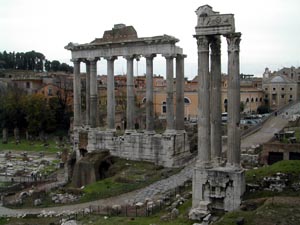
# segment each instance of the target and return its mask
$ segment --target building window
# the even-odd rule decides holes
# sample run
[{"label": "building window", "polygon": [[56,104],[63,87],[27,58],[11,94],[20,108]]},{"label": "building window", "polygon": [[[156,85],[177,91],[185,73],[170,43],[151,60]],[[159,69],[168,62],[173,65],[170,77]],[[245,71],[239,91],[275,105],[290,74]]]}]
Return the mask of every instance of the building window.
[{"label": "building window", "polygon": [[251,98],[251,102],[254,102],[254,100],[255,99]]},{"label": "building window", "polygon": [[265,98],[268,98],[268,95],[265,95]]},{"label": "building window", "polygon": [[52,96],[52,89],[50,88],[48,88],[48,96]]},{"label": "building window", "polygon": [[282,93],[281,98],[284,98],[284,95]]},{"label": "building window", "polygon": [[146,98],[145,96],[142,100],[142,104],[145,104],[146,102]]},{"label": "building window", "polygon": [[294,89],[290,88],[290,92],[291,91]]},{"label": "building window", "polygon": [[260,98],[260,102],[262,102],[262,98]]},{"label": "building window", "polygon": [[284,88],[281,88],[282,91],[284,91]]},{"label": "building window", "polygon": [[165,100],[162,104],[162,113],[166,113],[167,109],[167,108]]},{"label": "building window", "polygon": [[258,102],[258,98],[257,99],[256,97],[255,102]]},{"label": "building window", "polygon": [[26,82],[26,88],[29,89],[30,87],[30,82]]},{"label": "building window", "polygon": [[184,98],[184,103],[186,104],[190,104],[191,102],[191,100],[189,98],[185,97]]},{"label": "building window", "polygon": [[294,98],[292,97],[294,96],[290,95],[290,99]]},{"label": "building window", "polygon": [[246,101],[247,104],[249,102],[249,98],[247,98]]},{"label": "building window", "polygon": [[266,92],[268,89],[269,88],[265,88]]},{"label": "building window", "polygon": [[275,89],[277,88],[273,88],[273,91],[277,90]]}]

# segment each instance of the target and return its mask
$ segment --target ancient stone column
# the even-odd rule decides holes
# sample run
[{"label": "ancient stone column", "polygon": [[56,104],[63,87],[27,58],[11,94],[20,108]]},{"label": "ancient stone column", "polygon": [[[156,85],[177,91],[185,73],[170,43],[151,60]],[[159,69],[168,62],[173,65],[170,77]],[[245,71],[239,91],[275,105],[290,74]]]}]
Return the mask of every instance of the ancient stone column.
[{"label": "ancient stone column", "polygon": [[110,57],[105,59],[107,59],[107,128],[111,130],[114,130],[115,128],[115,95],[114,76],[114,60],[118,57]]},{"label": "ancient stone column", "polygon": [[127,132],[133,131],[135,127],[134,126],[135,105],[134,98],[134,83],[133,68],[133,64],[134,56],[126,56],[127,64],[127,106],[126,110],[127,118],[127,124],[126,128]]},{"label": "ancient stone column", "polygon": [[211,147],[210,138],[210,92],[209,61],[209,40],[207,36],[197,36],[198,54],[198,78],[199,76],[198,84],[199,82],[198,91],[198,162],[198,166],[203,167],[209,167],[211,158],[210,151]]},{"label": "ancient stone column", "polygon": [[211,41],[211,100],[210,98],[211,106],[210,104],[211,110],[211,157],[214,162],[219,162],[221,155],[222,149],[221,114],[221,57],[221,41],[219,36],[214,36]]},{"label": "ancient stone column", "polygon": [[90,61],[90,124],[91,128],[96,128],[97,126],[97,111],[98,103],[97,105],[98,100],[97,93],[97,59],[93,58],[89,58],[88,60]]},{"label": "ancient stone column", "polygon": [[227,161],[228,166],[240,167],[240,140],[241,136],[240,131],[240,85],[239,56],[239,52],[240,48],[239,48],[241,33],[234,33],[226,36],[228,45],[228,74],[229,78],[228,83],[228,138]]},{"label": "ancient stone column", "polygon": [[90,125],[90,63],[87,59],[87,61],[85,61],[86,65],[86,116],[85,125],[88,126]]},{"label": "ancient stone column", "polygon": [[173,97],[174,75],[174,68],[173,70],[174,65],[173,60],[175,56],[173,55],[166,55],[164,56],[166,59],[166,75],[167,79],[166,83],[167,87],[167,97],[166,102],[167,112],[166,110],[167,121],[166,132],[173,132],[174,128],[174,104]]},{"label": "ancient stone column", "polygon": [[81,88],[80,69],[80,61],[77,59],[73,59],[71,60],[74,64],[74,74],[73,85],[73,89],[74,113],[74,119],[73,124],[74,128],[77,127],[81,126]]},{"label": "ancient stone column", "polygon": [[184,130],[184,111],[185,107],[184,102],[184,58],[187,56],[183,55],[177,55],[176,58],[176,130]]},{"label": "ancient stone column", "polygon": [[146,60],[146,131],[152,133],[150,132],[154,132],[154,119],[153,92],[153,58],[157,55],[153,54],[150,54],[152,55],[147,55],[145,56]]}]

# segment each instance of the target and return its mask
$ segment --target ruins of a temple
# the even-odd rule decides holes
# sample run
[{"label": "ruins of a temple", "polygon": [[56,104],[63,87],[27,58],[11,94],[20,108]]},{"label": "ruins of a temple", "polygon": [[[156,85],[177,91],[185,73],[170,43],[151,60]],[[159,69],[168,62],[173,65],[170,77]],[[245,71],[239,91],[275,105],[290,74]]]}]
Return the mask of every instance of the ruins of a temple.
[{"label": "ruins of a temple", "polygon": [[[108,150],[111,155],[134,160],[140,160],[149,161],[167,167],[175,167],[183,165],[191,156],[184,126],[184,60],[185,56],[181,48],[175,45],[179,40],[174,37],[166,35],[150,37],[139,38],[134,27],[121,24],[117,24],[110,30],[104,32],[103,38],[97,38],[92,42],[85,44],[79,44],[69,43],[65,48],[71,51],[74,68],[74,119],[73,123],[74,141],[74,149],[77,153],[76,158],[77,162],[83,155],[81,153],[85,151],[90,152]],[[155,132],[154,127],[153,88],[153,60],[157,54],[161,54],[166,60],[167,91],[166,129],[164,133],[160,134]],[[115,99],[114,62],[119,57],[124,57],[127,61],[126,128],[124,135],[120,136],[116,136],[115,111],[116,104]],[[146,129],[138,132],[135,129],[134,75],[133,77],[134,65],[134,60],[141,57],[146,57]],[[97,60],[107,60],[107,128],[100,127],[97,120],[99,113],[97,90]],[[86,67],[86,88],[85,92],[86,100],[86,108],[82,110],[82,105],[81,101],[82,95],[81,90],[80,63],[85,63]],[[176,94],[174,95],[174,76],[176,73]],[[82,113],[85,113],[85,120],[82,119]],[[174,60],[176,63],[176,69],[174,72]],[[177,103],[174,110],[174,102]]]},{"label": "ruins of a temple", "polygon": [[[219,209],[227,211],[231,211],[237,209],[240,205],[242,196],[245,190],[245,186],[244,171],[240,164],[240,137],[241,133],[240,126],[240,90],[239,61],[240,41],[241,33],[235,32],[234,14],[221,14],[212,10],[209,5],[205,5],[198,8],[196,11],[198,22],[196,28],[196,35],[198,50],[198,68],[199,84],[198,93],[199,97],[198,114],[198,157],[194,171],[193,178],[193,209],[190,213],[190,217],[201,214],[205,215],[210,209]],[[227,159],[222,159],[221,114],[221,36],[225,36],[228,46],[228,116]]]}]

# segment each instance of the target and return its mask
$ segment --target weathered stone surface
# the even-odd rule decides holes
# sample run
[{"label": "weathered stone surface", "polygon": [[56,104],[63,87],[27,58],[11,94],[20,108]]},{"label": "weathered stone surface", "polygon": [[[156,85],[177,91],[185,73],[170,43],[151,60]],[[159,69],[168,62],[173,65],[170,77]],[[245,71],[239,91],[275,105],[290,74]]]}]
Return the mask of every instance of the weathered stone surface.
[{"label": "weathered stone surface", "polygon": [[108,151],[104,151],[100,152],[97,152],[89,153],[84,157],[79,160],[75,165],[73,175],[72,182],[74,186],[79,187],[94,182],[98,180],[106,177],[106,173],[108,169],[111,165],[112,164],[112,160],[111,156]]}]

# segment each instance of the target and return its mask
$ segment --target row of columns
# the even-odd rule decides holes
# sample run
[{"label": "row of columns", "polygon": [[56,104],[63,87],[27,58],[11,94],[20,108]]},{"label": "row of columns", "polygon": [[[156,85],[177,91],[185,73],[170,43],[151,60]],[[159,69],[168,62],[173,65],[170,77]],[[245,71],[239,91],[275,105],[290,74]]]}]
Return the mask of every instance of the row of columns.
[{"label": "row of columns", "polygon": [[[184,130],[184,61],[185,55],[173,55],[163,55],[166,59],[167,89],[167,125],[166,132],[170,132],[175,130]],[[74,67],[74,127],[78,127],[82,125],[81,120],[81,90],[80,67],[80,62],[82,61],[86,63],[86,117],[85,125],[86,125],[92,128],[97,128],[97,122],[98,108],[97,103],[98,99],[97,94],[97,62],[98,58],[84,59],[86,60],[73,59]],[[145,55],[146,61],[146,130],[150,133],[154,133],[154,124],[153,85],[153,60],[156,54],[152,54],[148,55]],[[110,131],[115,129],[115,103],[114,70],[114,60],[118,58],[114,56],[105,58],[107,61],[107,127]],[[127,64],[127,107],[126,111],[127,125],[126,129],[129,133],[135,129],[134,122],[135,109],[134,94],[134,89],[133,62],[136,56],[126,56]],[[174,85],[174,58],[176,58],[176,124],[174,124],[174,103],[173,99]]]},{"label": "row of columns", "polygon": [[[221,122],[221,45],[220,36],[216,35],[212,36],[206,36],[196,36],[198,48],[198,71],[199,77],[198,100],[198,161],[200,166],[209,167],[215,163],[219,163],[221,157],[222,147]],[[240,121],[240,97],[239,54],[240,33],[235,33],[226,35],[228,46],[228,73],[229,77],[228,88],[228,138],[227,161],[227,165],[230,166],[239,167],[240,163],[240,129],[239,125]],[[209,61],[209,46],[211,49],[211,57]],[[209,64],[211,68],[209,73]]]}]

